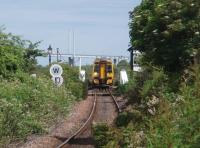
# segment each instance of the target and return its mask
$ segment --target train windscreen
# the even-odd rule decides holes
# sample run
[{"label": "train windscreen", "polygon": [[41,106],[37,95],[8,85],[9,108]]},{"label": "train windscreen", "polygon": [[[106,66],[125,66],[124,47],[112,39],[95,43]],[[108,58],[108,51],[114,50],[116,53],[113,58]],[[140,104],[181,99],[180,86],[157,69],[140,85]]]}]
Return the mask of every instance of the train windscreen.
[{"label": "train windscreen", "polygon": [[100,73],[99,72],[99,65],[95,64],[94,68],[94,72]]},{"label": "train windscreen", "polygon": [[107,72],[111,73],[112,71],[112,66],[111,65],[107,65]]}]

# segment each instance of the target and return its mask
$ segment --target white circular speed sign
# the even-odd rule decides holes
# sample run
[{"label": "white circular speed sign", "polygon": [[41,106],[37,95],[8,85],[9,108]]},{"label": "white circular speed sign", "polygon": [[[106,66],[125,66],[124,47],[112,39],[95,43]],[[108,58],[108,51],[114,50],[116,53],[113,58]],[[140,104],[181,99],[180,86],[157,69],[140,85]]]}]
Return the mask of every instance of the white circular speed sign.
[{"label": "white circular speed sign", "polygon": [[57,64],[53,64],[50,68],[50,73],[53,77],[60,76],[62,75],[63,71],[62,67],[61,66]]},{"label": "white circular speed sign", "polygon": [[52,79],[55,85],[59,87],[63,84],[64,81],[62,76],[53,76]]}]

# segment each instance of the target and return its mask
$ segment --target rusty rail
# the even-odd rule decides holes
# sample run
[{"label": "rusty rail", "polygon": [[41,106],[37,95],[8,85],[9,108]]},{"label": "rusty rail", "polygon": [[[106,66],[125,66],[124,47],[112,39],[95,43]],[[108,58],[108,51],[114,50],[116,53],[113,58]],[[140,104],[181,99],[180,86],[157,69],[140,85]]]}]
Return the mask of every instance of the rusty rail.
[{"label": "rusty rail", "polygon": [[92,110],[87,120],[79,129],[79,130],[70,137],[56,148],[62,148],[68,146],[71,140],[72,141],[76,137],[85,131],[92,121],[93,119],[96,107],[97,97],[96,96],[96,92],[94,92],[94,101]]},{"label": "rusty rail", "polygon": [[114,103],[118,111],[119,114],[122,110],[120,108],[118,103],[117,102],[117,101],[111,92],[110,89],[108,91],[113,100]]}]

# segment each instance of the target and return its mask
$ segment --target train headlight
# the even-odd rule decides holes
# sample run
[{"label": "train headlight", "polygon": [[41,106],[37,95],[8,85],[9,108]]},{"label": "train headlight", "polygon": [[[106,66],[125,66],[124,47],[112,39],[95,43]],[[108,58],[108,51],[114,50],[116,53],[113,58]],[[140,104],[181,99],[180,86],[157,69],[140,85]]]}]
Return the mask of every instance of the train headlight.
[{"label": "train headlight", "polygon": [[113,83],[113,80],[112,79],[108,79],[107,82],[108,86],[109,85]]},{"label": "train headlight", "polygon": [[94,79],[94,84],[99,84],[99,80],[98,79]]},{"label": "train headlight", "polygon": [[107,77],[112,77],[112,73],[107,73]]},{"label": "train headlight", "polygon": [[93,75],[93,77],[98,77],[98,73],[96,72],[94,72]]}]

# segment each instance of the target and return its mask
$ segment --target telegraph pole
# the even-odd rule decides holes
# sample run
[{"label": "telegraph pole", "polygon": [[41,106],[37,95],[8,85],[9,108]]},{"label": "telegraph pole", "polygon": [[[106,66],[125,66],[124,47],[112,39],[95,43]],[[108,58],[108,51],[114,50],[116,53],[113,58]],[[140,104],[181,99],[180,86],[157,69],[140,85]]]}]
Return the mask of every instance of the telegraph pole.
[{"label": "telegraph pole", "polygon": [[49,57],[49,65],[51,65],[51,58],[52,50],[53,50],[50,44],[48,48],[49,49],[47,49]]},{"label": "telegraph pole", "polygon": [[59,54],[59,48],[57,48],[57,64],[59,60],[58,56]]},{"label": "telegraph pole", "polygon": [[73,29],[73,66],[75,66],[75,34]]}]

